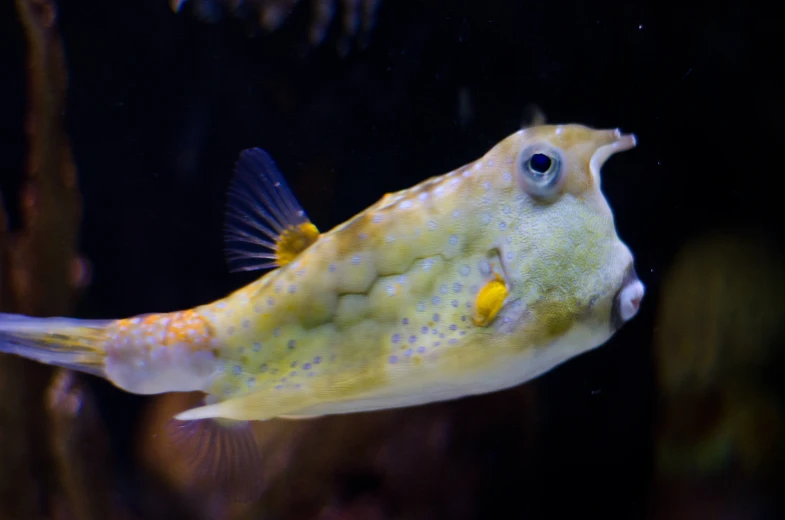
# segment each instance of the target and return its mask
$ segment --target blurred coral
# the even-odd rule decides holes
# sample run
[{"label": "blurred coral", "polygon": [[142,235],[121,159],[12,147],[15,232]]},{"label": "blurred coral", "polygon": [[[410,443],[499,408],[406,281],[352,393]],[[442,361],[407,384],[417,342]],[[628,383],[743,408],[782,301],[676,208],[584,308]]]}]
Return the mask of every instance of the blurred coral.
[{"label": "blurred coral", "polygon": [[[774,490],[781,483],[784,458],[782,439],[785,435],[785,413],[780,400],[783,371],[782,360],[785,353],[785,304],[785,263],[777,250],[767,242],[749,235],[715,234],[688,244],[677,257],[663,281],[655,333],[655,353],[662,409],[657,454],[657,461],[664,489],[672,482],[682,482],[677,488],[693,487],[698,483],[725,482],[718,494],[724,503],[736,491],[761,486]],[[728,491],[728,479],[739,485]]]},{"label": "blurred coral", "polygon": [[[0,306],[2,310],[41,316],[66,314],[72,311],[79,290],[87,283],[86,262],[77,252],[77,239],[81,213],[81,201],[69,141],[64,128],[64,118],[67,75],[61,40],[57,28],[57,10],[52,0],[17,0],[16,5],[27,36],[29,104],[27,122],[29,145],[26,176],[21,196],[22,228],[12,236],[8,230],[4,210],[0,207]],[[108,446],[101,444],[104,435],[90,395],[68,371],[59,371],[14,357],[3,356],[0,363],[0,468],[0,518],[38,519],[47,511],[62,518],[103,519],[110,517]],[[48,395],[44,393],[48,380],[57,373]]]}]

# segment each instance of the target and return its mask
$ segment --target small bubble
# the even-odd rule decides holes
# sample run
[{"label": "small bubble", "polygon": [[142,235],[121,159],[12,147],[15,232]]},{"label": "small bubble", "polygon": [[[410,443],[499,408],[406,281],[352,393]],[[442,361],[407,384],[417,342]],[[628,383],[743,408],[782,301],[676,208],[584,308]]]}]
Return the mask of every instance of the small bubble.
[{"label": "small bubble", "polygon": [[415,343],[417,339],[417,336],[413,335],[409,337],[409,343]]},{"label": "small bubble", "polygon": [[404,351],[404,356],[408,358],[409,356],[410,358],[413,352],[413,351],[410,347],[409,349],[406,349],[405,353]]},{"label": "small bubble", "polygon": [[260,370],[261,373],[264,373],[268,371],[268,366],[266,363],[261,365],[259,370]]},{"label": "small bubble", "polygon": [[421,333],[423,334],[427,334],[428,331],[428,327],[426,326],[422,326],[421,329]]},{"label": "small bubble", "polygon": [[453,331],[457,330],[457,325],[455,324],[451,324],[449,327],[450,330]]},{"label": "small bubble", "polygon": [[296,367],[298,363],[296,362],[298,361],[292,361],[290,365],[292,369],[293,368]]},{"label": "small bubble", "polygon": [[403,318],[402,320],[402,324],[404,325],[408,325],[409,323],[409,319],[407,318]]},{"label": "small bubble", "polygon": [[322,357],[320,356],[316,356],[313,361],[314,364],[320,364],[322,360]]},{"label": "small bubble", "polygon": [[259,352],[261,349],[261,343],[257,342],[255,342],[254,344],[253,342],[252,350],[255,352]]},{"label": "small bubble", "polygon": [[311,363],[304,363],[302,367],[305,370],[310,370],[311,366]]},{"label": "small bubble", "polygon": [[457,339],[453,338],[452,338],[448,340],[449,344],[453,345],[457,343]]},{"label": "small bubble", "polygon": [[389,357],[389,362],[392,364],[396,364],[398,361],[398,357],[395,355],[393,355]]},{"label": "small bubble", "polygon": [[416,308],[418,312],[423,312],[425,309],[425,304],[421,302],[419,303],[418,303]]},{"label": "small bubble", "polygon": [[287,344],[287,347],[290,349],[294,349],[296,344],[295,340],[294,339],[290,339]]},{"label": "small bubble", "polygon": [[457,308],[459,306],[459,302],[456,300],[452,300],[451,303],[452,307]]},{"label": "small bubble", "polygon": [[268,297],[267,300],[267,305],[270,306],[274,306],[275,302],[275,301],[272,297]]},{"label": "small bubble", "polygon": [[242,371],[242,367],[239,365],[235,365],[232,370],[233,374],[235,375],[239,375]]},{"label": "small bubble", "polygon": [[280,327],[279,329],[278,327],[273,330],[273,336],[276,337],[280,336]]},{"label": "small bubble", "polygon": [[400,334],[396,333],[392,335],[392,341],[393,343],[397,343],[399,342],[401,338]]},{"label": "small bubble", "polygon": [[424,346],[421,346],[417,348],[417,352],[422,353],[424,353],[426,349],[425,348]]},{"label": "small bubble", "polygon": [[296,291],[296,285],[293,284],[289,286],[288,292],[291,294],[295,293]]},{"label": "small bubble", "polygon": [[250,320],[246,319],[245,318],[242,322],[242,327],[247,329],[248,328],[250,327]]},{"label": "small bubble", "polygon": [[457,245],[459,239],[458,235],[454,234],[449,237],[448,241],[450,245]]},{"label": "small bubble", "polygon": [[436,323],[438,323],[440,319],[440,315],[437,313],[433,315],[432,320]]}]

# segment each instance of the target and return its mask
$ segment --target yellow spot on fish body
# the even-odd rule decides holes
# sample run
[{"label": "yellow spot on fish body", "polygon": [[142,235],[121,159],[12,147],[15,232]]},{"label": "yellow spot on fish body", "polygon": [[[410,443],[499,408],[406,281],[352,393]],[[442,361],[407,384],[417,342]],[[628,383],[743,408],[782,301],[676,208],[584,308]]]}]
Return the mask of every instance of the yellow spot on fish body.
[{"label": "yellow spot on fish body", "polygon": [[308,221],[296,226],[291,226],[282,233],[276,242],[275,248],[277,259],[277,265],[282,266],[288,264],[304,250],[316,241],[319,237],[319,232],[315,225]]},{"label": "yellow spot on fish body", "polygon": [[495,278],[487,283],[480,291],[477,295],[475,305],[476,309],[472,319],[475,325],[484,327],[490,324],[495,318],[500,311],[508,294],[508,290],[505,281],[498,273],[495,273]]}]

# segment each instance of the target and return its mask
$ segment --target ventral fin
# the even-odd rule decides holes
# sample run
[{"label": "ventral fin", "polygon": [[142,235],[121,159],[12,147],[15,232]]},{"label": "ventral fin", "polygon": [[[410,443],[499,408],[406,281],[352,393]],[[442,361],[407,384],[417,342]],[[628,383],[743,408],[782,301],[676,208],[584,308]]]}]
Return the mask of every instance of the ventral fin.
[{"label": "ventral fin", "polygon": [[253,148],[242,152],[235,168],[235,176],[229,188],[225,227],[225,243],[228,263],[232,272],[247,271],[278,267],[287,264],[319,238],[319,231],[310,221],[285,181],[270,155],[261,149]]},{"label": "ventral fin", "polygon": [[189,469],[187,485],[194,490],[214,490],[230,500],[237,502],[250,502],[259,498],[263,490],[263,483],[260,477],[262,473],[262,454],[253,432],[250,422],[233,421],[213,418],[192,421],[170,420],[166,429],[172,448],[183,457]]}]

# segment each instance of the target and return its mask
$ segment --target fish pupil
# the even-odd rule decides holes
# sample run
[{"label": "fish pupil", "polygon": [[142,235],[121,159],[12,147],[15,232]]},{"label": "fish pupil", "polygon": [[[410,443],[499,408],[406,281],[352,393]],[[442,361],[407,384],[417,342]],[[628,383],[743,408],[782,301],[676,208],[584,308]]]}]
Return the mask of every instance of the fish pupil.
[{"label": "fish pupil", "polygon": [[552,164],[552,160],[546,155],[541,153],[537,153],[532,156],[529,161],[529,166],[532,171],[538,174],[542,175],[546,173],[550,169]]}]

